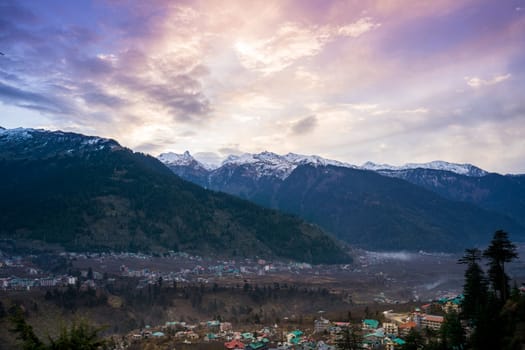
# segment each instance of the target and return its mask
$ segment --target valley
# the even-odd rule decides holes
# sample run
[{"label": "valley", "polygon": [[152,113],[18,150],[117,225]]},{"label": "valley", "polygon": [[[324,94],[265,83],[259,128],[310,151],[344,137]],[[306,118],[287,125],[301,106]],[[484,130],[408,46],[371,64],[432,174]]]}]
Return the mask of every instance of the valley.
[{"label": "valley", "polygon": [[[477,168],[433,161],[418,179],[383,173],[408,169],[365,169],[315,156],[262,154],[228,158],[223,166],[211,172],[188,154],[170,157],[167,166],[154,157],[131,151],[112,140],[78,134],[31,129],[0,130],[0,302],[0,337],[6,340],[0,349],[14,347],[17,341],[9,326],[15,322],[28,322],[38,338],[60,337],[61,324],[76,324],[80,318],[100,329],[101,335],[112,342],[111,349],[167,348],[176,343],[178,348],[221,347],[243,334],[264,332],[259,328],[275,330],[268,333],[273,345],[294,349],[293,339],[305,346],[325,346],[331,350],[343,334],[362,321],[361,336],[370,336],[382,345],[403,342],[408,335],[398,330],[390,335],[370,333],[365,321],[370,320],[380,332],[379,321],[387,325],[390,309],[396,326],[424,328],[429,321],[437,332],[451,308],[460,307],[465,279],[465,266],[457,263],[467,247],[486,247],[493,231],[505,226],[518,246],[517,256],[524,254],[524,229],[514,217],[523,211],[519,204],[510,216],[484,205],[497,199],[495,207],[519,203],[521,176],[510,178],[489,174]],[[463,184],[495,176],[513,196],[488,197],[484,203],[448,197],[457,192],[456,181],[449,181],[449,196],[430,189],[430,174],[441,179],[459,178]],[[525,264],[512,258],[505,269],[516,287],[525,282]],[[235,329],[218,333],[218,339],[209,339],[207,321],[229,324]],[[264,348],[261,335],[243,341],[243,346]],[[292,338],[296,330],[313,337]],[[326,327],[327,332],[315,335],[316,327]],[[440,341],[427,334],[426,342]],[[293,335],[285,343],[281,337]],[[483,181],[485,188],[493,182]]]},{"label": "valley", "polygon": [[[464,266],[457,264],[458,254],[441,253],[377,252],[353,250],[354,264],[316,265],[291,261],[257,259],[224,259],[172,252],[163,256],[135,253],[77,253],[55,252],[24,254],[4,251],[1,255],[0,282],[4,312],[0,322],[7,325],[6,313],[11,304],[25,305],[29,319],[40,335],[51,331],[60,323],[82,315],[94,323],[105,326],[107,334],[135,334],[147,325],[164,330],[156,326],[175,321],[196,324],[218,318],[245,332],[276,324],[290,330],[296,328],[313,332],[313,321],[321,316],[333,320],[346,321],[350,312],[355,318],[381,315],[383,311],[409,312],[415,307],[443,298],[460,294],[463,286]],[[509,274],[517,284],[525,282],[525,264],[521,261],[509,265]],[[518,252],[525,255],[525,246],[521,245]],[[3,336],[13,341],[12,335],[4,332]],[[41,317],[48,317],[48,322],[40,324]]]}]

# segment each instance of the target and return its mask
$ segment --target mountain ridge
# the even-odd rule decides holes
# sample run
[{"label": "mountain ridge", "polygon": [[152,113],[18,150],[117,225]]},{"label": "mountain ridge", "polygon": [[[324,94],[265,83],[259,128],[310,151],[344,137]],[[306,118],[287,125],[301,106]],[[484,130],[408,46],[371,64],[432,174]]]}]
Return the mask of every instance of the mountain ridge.
[{"label": "mountain ridge", "polygon": [[296,217],[283,214],[226,194],[209,191],[178,177],[156,158],[129,150],[113,140],[56,131],[29,129],[0,132],[0,236],[4,238],[21,238],[56,243],[73,250],[157,251],[178,250],[204,254],[283,258],[314,263],[350,262],[351,258],[345,253],[339,243],[324,233],[319,227],[304,222]]},{"label": "mountain ridge", "polygon": [[[260,163],[265,165],[269,168],[268,175],[284,177],[289,176],[295,167],[302,164],[310,164],[323,166],[329,165],[366,170],[379,171],[396,171],[416,169],[427,169],[449,171],[457,174],[475,177],[481,177],[491,173],[469,163],[455,163],[439,160],[423,163],[407,163],[401,166],[397,166],[386,164],[380,164],[369,161],[360,166],[336,160],[324,158],[316,155],[304,155],[293,153],[289,153],[282,155],[267,151],[259,153],[245,153],[238,155],[228,155],[219,165],[213,166],[205,166],[192,156],[190,152],[186,150],[183,154],[179,154],[172,152],[159,154],[158,158],[167,165],[183,165],[191,159],[200,164],[208,171],[213,171],[225,165],[236,165]],[[264,176],[265,168],[261,166],[262,176]],[[167,155],[171,155],[172,159],[166,159]],[[277,173],[274,169],[280,169]]]},{"label": "mountain ridge", "polygon": [[[487,236],[496,229],[503,227],[521,233],[524,227],[492,207],[481,207],[468,201],[459,201],[454,198],[447,198],[433,190],[394,175],[409,170],[387,170],[375,171],[352,166],[342,166],[327,164],[311,158],[299,157],[300,161],[294,162],[270,152],[264,152],[256,156],[250,155],[232,157],[224,162],[222,166],[212,171],[194,172],[190,180],[204,187],[232,194],[270,208],[276,208],[299,216],[322,227],[350,244],[357,244],[367,249],[390,249],[432,249],[438,246],[431,244],[436,237],[440,237],[440,246],[445,249],[462,249],[467,245],[483,243],[477,234],[484,231]],[[433,171],[446,176],[455,176],[476,182],[488,175],[478,176],[461,175],[447,170],[428,170],[417,168],[413,172]],[[451,221],[466,238],[450,245],[447,240],[454,241],[454,226]],[[180,170],[185,166],[171,167],[172,171],[184,177]],[[359,236],[351,230],[363,232]],[[442,168],[442,163],[434,163]],[[359,183],[361,187],[356,187],[355,183]]]}]

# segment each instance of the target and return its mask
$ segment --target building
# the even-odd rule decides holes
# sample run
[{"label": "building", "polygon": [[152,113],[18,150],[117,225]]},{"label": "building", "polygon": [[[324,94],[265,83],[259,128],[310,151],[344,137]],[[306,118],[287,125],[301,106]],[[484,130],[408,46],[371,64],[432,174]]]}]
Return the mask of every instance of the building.
[{"label": "building", "polygon": [[416,328],[417,326],[416,322],[412,321],[410,321],[399,325],[398,327],[399,335],[401,336],[405,336],[409,333],[411,329]]},{"label": "building", "polygon": [[397,324],[390,322],[384,322],[382,325],[383,328],[385,332],[386,333],[384,334],[397,336],[399,333],[397,332],[399,332]]},{"label": "building", "polygon": [[232,324],[229,322],[221,322],[220,325],[220,331],[223,332],[231,331],[232,329]]},{"label": "building", "polygon": [[416,317],[416,323],[420,329],[423,329],[428,328],[434,330],[439,330],[444,321],[444,317],[443,316],[431,315],[423,315]]},{"label": "building", "polygon": [[365,330],[375,330],[377,329],[379,325],[379,321],[372,319],[364,319],[362,323],[362,329]]},{"label": "building", "polygon": [[232,341],[224,343],[225,347],[228,349],[245,349],[245,345],[241,342],[238,340],[232,340]]},{"label": "building", "polygon": [[395,350],[395,349],[400,347],[405,344],[405,341],[403,339],[397,338],[390,338],[386,337],[383,343],[385,350]]},{"label": "building", "polygon": [[461,294],[457,296],[452,298],[444,298],[440,300],[440,302],[445,312],[452,312],[460,313],[461,311],[461,306],[465,297]]},{"label": "building", "polygon": [[321,317],[319,320],[315,320],[314,323],[314,332],[317,333],[321,333],[329,329],[331,323],[330,322],[330,321]]},{"label": "building", "polygon": [[302,340],[303,332],[299,330],[295,330],[287,334],[287,341],[289,344],[298,345]]},{"label": "building", "polygon": [[248,350],[264,350],[268,349],[267,343],[260,341],[262,342],[253,342],[247,345],[246,348]]}]

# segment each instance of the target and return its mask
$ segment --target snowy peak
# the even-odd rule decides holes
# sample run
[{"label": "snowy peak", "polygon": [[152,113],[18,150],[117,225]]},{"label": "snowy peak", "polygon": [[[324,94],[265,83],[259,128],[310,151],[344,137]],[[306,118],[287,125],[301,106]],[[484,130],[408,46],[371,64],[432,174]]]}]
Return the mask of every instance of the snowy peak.
[{"label": "snowy peak", "polygon": [[16,150],[18,154],[37,155],[45,155],[49,156],[56,155],[68,155],[87,152],[105,150],[115,150],[124,148],[114,140],[93,136],[87,136],[71,132],[51,131],[41,129],[23,128],[16,128],[12,129],[0,129],[0,144],[6,154]]},{"label": "snowy peak", "polygon": [[301,155],[293,153],[289,153],[284,156],[285,160],[286,159],[297,165],[304,164],[308,164],[316,166],[326,166],[330,165],[334,166],[343,167],[356,168],[356,166],[351,164],[329,159],[323,158],[319,156],[313,155],[309,156]]},{"label": "snowy peak", "polygon": [[378,172],[410,170],[419,168],[423,169],[440,170],[473,177],[482,177],[489,173],[471,164],[459,164],[442,161],[434,161],[426,163],[409,163],[402,166],[394,166],[386,164],[379,164],[371,162],[366,162],[362,166],[358,166],[343,162],[328,159],[314,155],[309,156],[291,153],[282,156],[271,152],[266,151],[258,154],[253,154],[247,153],[240,155],[230,155],[223,161],[222,165],[240,165],[251,164],[256,165],[263,172],[259,175],[267,176],[272,175],[285,179],[297,166],[306,164],[316,166],[327,166],[329,165],[348,168],[370,170]]},{"label": "snowy peak", "polygon": [[267,176],[277,177],[283,179],[287,178],[299,165],[305,165],[322,166],[331,165],[345,167],[355,167],[355,166],[333,160],[326,159],[318,156],[309,156],[291,153],[284,155],[279,155],[265,150],[264,152],[256,154],[247,153],[240,155],[230,155],[223,161],[222,166],[232,166],[249,165],[255,167],[256,171],[258,177]]},{"label": "snowy peak", "polygon": [[158,156],[159,160],[166,164],[181,165],[188,165],[195,160],[190,154],[187,150],[183,154],[179,154],[172,152],[163,153]]},{"label": "snowy peak", "polygon": [[25,139],[31,138],[33,133],[36,132],[44,132],[46,131],[42,130],[23,128],[7,129],[2,128],[0,130],[0,136],[1,140],[8,141],[21,141]]},{"label": "snowy peak", "polygon": [[296,167],[295,165],[281,156],[274,153],[266,151],[258,154],[253,154],[247,153],[240,155],[230,155],[223,161],[221,167],[242,166],[248,165],[254,168],[257,177],[261,177],[265,176],[272,177],[277,177],[283,179],[289,176]]},{"label": "snowy peak", "polygon": [[489,173],[471,164],[459,164],[442,161],[434,161],[426,163],[410,163],[400,166],[395,166],[387,164],[381,164],[370,162],[366,162],[362,166],[358,166],[335,160],[328,159],[315,155],[304,155],[293,153],[289,153],[282,155],[267,151],[259,153],[246,153],[238,155],[230,155],[225,158],[219,166],[213,166],[204,164],[191,155],[187,150],[184,154],[168,153],[164,153],[159,155],[158,159],[168,166],[184,166],[196,169],[203,169],[209,172],[218,170],[222,168],[231,168],[240,166],[249,167],[252,173],[257,177],[275,177],[285,180],[299,165],[324,166],[334,166],[348,168],[374,171],[389,176],[394,176],[397,172],[416,169],[425,169],[447,171],[462,175],[474,177],[481,177]]},{"label": "snowy peak", "polygon": [[165,164],[169,166],[190,166],[194,168],[200,168],[208,170],[206,166],[195,159],[189,152],[190,151],[186,151],[182,154],[179,154],[172,152],[163,153],[158,156],[158,159]]},{"label": "snowy peak", "polygon": [[447,162],[438,160],[426,163],[410,163],[400,166],[394,166],[386,164],[378,164],[371,162],[367,162],[359,168],[376,171],[397,171],[417,169],[426,169],[447,171],[462,175],[474,177],[481,177],[486,175],[489,173],[471,164],[460,164]]}]

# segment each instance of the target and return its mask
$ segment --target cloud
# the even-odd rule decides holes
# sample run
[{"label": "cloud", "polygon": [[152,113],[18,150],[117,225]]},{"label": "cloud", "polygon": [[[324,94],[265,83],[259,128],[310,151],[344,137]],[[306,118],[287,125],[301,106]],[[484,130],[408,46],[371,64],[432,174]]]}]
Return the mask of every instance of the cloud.
[{"label": "cloud", "polygon": [[293,134],[300,135],[308,133],[312,131],[316,128],[318,124],[318,120],[316,116],[315,115],[311,115],[301,119],[293,123],[291,127],[291,130]]},{"label": "cloud", "polygon": [[294,63],[301,58],[318,55],[326,45],[334,40],[338,37],[349,37],[356,38],[373,29],[381,25],[373,22],[370,17],[362,18],[355,22],[342,26],[332,26],[328,25],[320,26],[315,25],[305,26],[298,23],[291,22],[281,25],[272,37],[260,39],[254,38],[239,40],[235,43],[234,48],[240,62],[245,68],[265,74],[269,74],[281,71]]},{"label": "cloud", "polygon": [[86,104],[94,106],[96,105],[100,105],[111,108],[118,108],[124,105],[126,101],[118,96],[114,96],[110,94],[103,92],[93,91],[89,91],[81,94],[81,98],[84,100]]},{"label": "cloud", "polygon": [[12,104],[25,108],[36,110],[43,112],[47,112],[63,114],[71,111],[71,107],[65,101],[61,101],[58,99],[51,98],[43,94],[29,91],[26,91],[0,82],[0,100],[5,103]]},{"label": "cloud", "polygon": [[192,154],[192,155],[195,159],[203,164],[208,166],[215,167],[219,166],[224,158],[225,157],[222,157],[218,154],[214,152],[196,152],[198,153]]},{"label": "cloud", "polygon": [[[488,140],[476,148],[472,130],[485,131],[494,128],[491,133],[478,133],[489,139],[504,138],[513,150],[513,165],[523,158],[523,101],[519,94],[523,89],[523,17],[488,0],[424,2],[413,0],[338,1],[334,0],[304,2],[273,0],[250,2],[239,0],[224,3],[192,0],[143,2],[99,1],[68,6],[54,2],[0,0],[0,50],[7,55],[0,58],[0,115],[5,116],[4,126],[51,127],[117,138],[122,144],[157,154],[169,149],[225,153],[270,151],[320,154],[352,163],[371,159],[402,163],[419,159],[446,158],[453,160],[483,159],[489,153],[496,164],[499,159],[489,148],[496,143]],[[314,135],[307,144],[300,135]],[[506,123],[505,134],[499,123]],[[454,159],[456,153],[465,159]]]},{"label": "cloud", "polygon": [[24,7],[20,6],[16,1],[12,0],[4,0],[0,5],[0,19],[7,18],[11,19],[18,22],[29,23],[33,23],[37,21],[37,17],[35,16],[33,12]]},{"label": "cloud", "polygon": [[237,155],[244,153],[241,149],[240,150],[239,144],[231,144],[219,148],[218,151],[224,156],[232,154]]},{"label": "cloud", "polygon": [[402,110],[399,112],[403,113],[408,114],[427,114],[429,111],[429,109],[420,107],[421,108],[409,109]]},{"label": "cloud", "polygon": [[342,26],[337,29],[337,33],[342,36],[347,36],[355,38],[360,36],[365,33],[381,25],[373,22],[371,18],[367,17],[366,18],[362,18],[358,20],[358,21],[348,25]]},{"label": "cloud", "polygon": [[371,104],[362,103],[358,104],[349,104],[349,107],[359,111],[368,111],[375,110],[379,107],[378,106],[377,104]]},{"label": "cloud", "polygon": [[466,82],[470,87],[475,88],[481,88],[481,87],[493,85],[498,84],[507,80],[511,77],[511,74],[506,74],[504,75],[499,75],[495,76],[491,79],[487,79],[487,80],[479,78],[480,77],[465,77]]},{"label": "cloud", "polygon": [[200,83],[188,75],[180,75],[174,77],[168,82],[144,87],[144,91],[147,93],[148,97],[158,103],[163,107],[176,119],[180,121],[191,121],[198,117],[206,116],[210,110],[210,103],[206,96],[200,90]]},{"label": "cloud", "polygon": [[[145,111],[155,115],[157,120],[165,119],[165,124],[170,122],[199,123],[208,119],[212,110],[210,100],[204,92],[201,80],[206,79],[210,72],[202,62],[201,47],[198,39],[201,35],[195,35],[191,25],[195,18],[189,8],[165,4],[165,11],[159,11],[137,4],[127,7],[122,4],[97,4],[102,7],[117,6],[123,16],[116,22],[103,18],[90,27],[70,23],[69,19],[58,22],[45,22],[44,14],[30,11],[14,2],[0,3],[0,13],[0,42],[10,56],[2,61],[0,79],[13,82],[16,77],[17,88],[4,83],[1,88],[2,102],[45,113],[52,119],[63,122],[63,116],[57,114],[70,113],[70,118],[84,124],[84,119],[89,119],[93,125],[102,124],[116,128],[121,115],[139,115]],[[130,26],[141,27],[135,31],[122,32],[121,22]],[[101,26],[104,30],[104,38],[97,33]],[[31,86],[30,91],[24,91],[19,86]],[[113,44],[104,45],[104,40]]]}]

